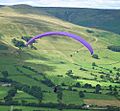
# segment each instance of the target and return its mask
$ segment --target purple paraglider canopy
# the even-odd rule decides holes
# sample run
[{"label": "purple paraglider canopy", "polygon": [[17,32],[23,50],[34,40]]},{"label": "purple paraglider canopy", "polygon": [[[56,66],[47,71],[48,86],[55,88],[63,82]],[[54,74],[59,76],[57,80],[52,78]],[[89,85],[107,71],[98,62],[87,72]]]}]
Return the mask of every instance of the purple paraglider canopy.
[{"label": "purple paraglider canopy", "polygon": [[67,36],[76,40],[83,44],[90,52],[92,56],[93,52],[93,50],[90,44],[84,39],[77,35],[71,33],[65,32],[45,32],[47,33],[40,34],[32,38],[27,42],[26,46],[27,46],[33,42],[35,40],[46,36],[57,35]]}]

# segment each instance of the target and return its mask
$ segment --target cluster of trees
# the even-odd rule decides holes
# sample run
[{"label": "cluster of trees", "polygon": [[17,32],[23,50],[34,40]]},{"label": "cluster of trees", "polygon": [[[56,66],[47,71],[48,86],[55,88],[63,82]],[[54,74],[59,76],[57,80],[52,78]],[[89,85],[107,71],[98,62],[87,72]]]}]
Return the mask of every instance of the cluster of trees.
[{"label": "cluster of trees", "polygon": [[110,73],[105,73],[107,72],[100,71],[102,72],[97,72],[103,75],[100,75],[100,77],[102,80],[103,81],[109,81],[113,83],[116,83],[114,82],[119,83],[120,83],[120,73],[118,71],[115,75],[114,78],[110,75],[112,74],[109,74],[113,72],[111,70]]},{"label": "cluster of trees", "polygon": [[30,94],[38,99],[41,104],[43,98],[43,94],[41,88],[36,86],[32,86],[29,91],[29,95]]},{"label": "cluster of trees", "polygon": [[119,84],[120,82],[120,73],[118,72],[117,71],[115,78],[116,82],[117,80]]},{"label": "cluster of trees", "polygon": [[12,42],[16,47],[21,48],[25,47],[25,43],[23,41],[19,40],[18,41],[15,37],[13,40],[12,38]]},{"label": "cluster of trees", "polygon": [[[17,101],[13,101],[13,99],[12,99],[15,95],[17,92],[17,90],[21,90],[37,98],[39,100],[40,104],[43,98],[43,94],[41,88],[37,86],[31,86],[31,87],[27,85],[16,82],[9,79],[3,78],[5,79],[1,78],[3,79],[0,79],[1,82],[4,82],[11,83],[13,88],[8,91],[8,94],[5,98],[4,96],[5,104],[9,105],[12,104],[18,104],[18,102]],[[25,103],[26,105],[26,102],[23,101],[22,103],[24,104]]]},{"label": "cluster of trees", "polygon": [[15,88],[11,88],[8,92],[7,96],[4,97],[5,104],[9,104],[8,105],[13,103],[13,98],[17,92],[17,89]]},{"label": "cluster of trees", "polygon": [[44,74],[40,72],[39,72],[32,68],[33,67],[23,65],[22,67],[26,69],[30,70],[36,73],[37,74],[44,76]]},{"label": "cluster of trees", "polygon": [[50,87],[56,86],[55,85],[52,81],[47,78],[41,81],[41,82]]},{"label": "cluster of trees", "polygon": [[81,86],[82,85],[78,82],[73,86],[76,87],[80,88]]},{"label": "cluster of trees", "polygon": [[113,83],[114,83],[115,79],[113,79],[110,75],[110,73],[106,73],[102,72],[104,73],[100,72],[105,75],[100,75],[100,79],[101,77],[102,81],[107,82],[105,81],[109,81]]},{"label": "cluster of trees", "polygon": [[85,71],[89,71],[86,69],[81,67],[80,70]]},{"label": "cluster of trees", "polygon": [[37,98],[37,100],[38,98],[41,103],[43,96],[41,88],[37,86],[34,86],[30,87],[30,86],[18,83],[15,83],[14,86],[18,89],[23,91]]},{"label": "cluster of trees", "polygon": [[103,110],[104,111],[120,111],[120,107],[112,106],[107,106],[107,109]]},{"label": "cluster of trees", "polygon": [[[22,36],[21,39],[25,40],[27,42],[33,37],[27,36]],[[34,40],[33,42],[35,42]]]},{"label": "cluster of trees", "polygon": [[49,79],[45,76],[46,75],[42,73],[37,71],[31,67],[29,66],[23,66],[25,65],[21,66],[26,69],[28,69],[36,73],[37,74],[42,75],[44,78],[44,80],[40,81],[49,87],[52,87],[56,85]]},{"label": "cluster of trees", "polygon": [[[33,37],[29,36],[22,36],[21,39],[25,40],[27,42]],[[33,40],[32,43],[36,43],[38,41]]]},{"label": "cluster of trees", "polygon": [[81,77],[77,76],[73,75],[73,74],[72,70],[68,70],[66,74],[67,75],[72,78],[75,79],[79,79]]},{"label": "cluster of trees", "polygon": [[61,104],[62,103],[63,93],[62,89],[59,85],[57,92],[57,101]]},{"label": "cluster of trees", "polygon": [[113,67],[114,70],[120,72],[120,68]]},{"label": "cluster of trees", "polygon": [[[12,96],[12,98],[15,94],[18,88],[19,91],[20,90],[21,90],[35,97],[41,102],[43,97],[42,91],[40,87],[36,86],[31,86],[31,87],[27,85],[16,82],[8,79],[5,79],[7,80],[3,80],[11,83],[12,83],[12,85],[14,88],[14,90],[10,91],[10,93]],[[9,97],[11,97],[10,94]],[[11,93],[12,91],[12,95]],[[8,92],[8,94],[9,94],[9,93]]]},{"label": "cluster of trees", "polygon": [[[87,83],[83,84],[85,85],[81,85],[78,81],[77,83],[72,85],[73,86],[68,86],[68,90],[73,91],[78,91],[72,88],[74,87],[81,88],[88,88],[86,89],[90,88],[94,89],[92,88],[96,89],[92,92],[89,93],[93,93],[100,94],[101,92],[100,93],[101,89],[102,89],[100,84],[97,84],[94,88],[91,84]],[[87,91],[85,90],[81,92],[79,93],[81,94],[85,92]]]},{"label": "cluster of trees", "polygon": [[106,47],[111,50],[116,52],[120,52],[120,46],[116,46],[113,45]]},{"label": "cluster of trees", "polygon": [[109,86],[109,91],[111,92],[107,93],[111,95],[117,96],[118,94],[117,86],[113,87],[112,85]]},{"label": "cluster of trees", "polygon": [[[34,86],[31,87],[27,85],[20,83],[19,83],[15,81],[11,81],[13,80],[4,78],[0,79],[1,82],[8,82],[12,84],[12,87],[15,89],[10,89],[12,90],[8,93],[9,95],[10,101],[9,101],[5,98],[7,103],[4,103],[0,102],[0,104],[4,105],[5,104],[10,105],[14,104],[12,105],[22,105],[26,106],[41,107],[51,108],[66,109],[79,109],[83,107],[81,105],[65,104],[62,103],[62,98],[63,96],[62,89],[63,88],[59,87],[57,92],[55,93],[57,93],[58,103],[41,103],[41,102],[43,95],[40,87]],[[22,100],[22,103],[18,103],[18,101],[14,101],[10,98],[11,96],[14,97],[17,92],[17,90],[21,90],[35,97],[40,100],[39,104],[37,103],[31,103],[33,102],[27,103],[26,101]],[[15,109],[15,111],[19,110],[18,111],[22,109]]]},{"label": "cluster of trees", "polygon": [[5,79],[6,78],[8,77],[8,71],[2,71],[1,73]]},{"label": "cluster of trees", "polygon": [[[100,75],[100,79],[101,77],[102,81],[107,82],[105,81],[109,81],[113,83],[120,83],[120,72],[119,74],[120,68],[113,67],[114,70],[117,71],[114,79],[113,75],[112,77],[111,75],[113,72],[113,70],[106,68],[105,68],[101,66],[96,65],[96,63],[94,62],[92,63],[93,69],[97,70],[98,69],[94,67],[96,67],[107,70],[108,71],[102,71],[102,70],[97,72],[100,74],[101,74],[103,75]],[[96,79],[97,79],[97,78],[96,77]]]},{"label": "cluster of trees", "polygon": [[84,84],[83,88],[93,88],[93,86],[91,84],[87,83],[85,84]]},{"label": "cluster of trees", "polygon": [[[22,39],[26,41],[27,42],[33,37],[27,36],[22,36]],[[31,49],[37,50],[38,49],[34,46],[32,45],[34,44],[30,44]],[[34,39],[32,43],[36,43],[36,41]]]}]

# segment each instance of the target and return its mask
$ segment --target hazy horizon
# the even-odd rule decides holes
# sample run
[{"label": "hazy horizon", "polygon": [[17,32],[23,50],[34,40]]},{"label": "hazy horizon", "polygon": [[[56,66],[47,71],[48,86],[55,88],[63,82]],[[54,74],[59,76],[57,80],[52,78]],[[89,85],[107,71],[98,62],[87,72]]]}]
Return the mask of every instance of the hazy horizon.
[{"label": "hazy horizon", "polygon": [[5,1],[0,0],[0,5],[15,5],[24,4],[33,6],[38,7],[59,7],[74,8],[86,8],[101,9],[120,9],[120,0],[98,0],[100,1],[96,0],[84,0],[86,1],[81,0],[77,1],[79,0],[49,0],[51,1],[45,0],[25,0],[27,1],[21,0],[3,0]]}]

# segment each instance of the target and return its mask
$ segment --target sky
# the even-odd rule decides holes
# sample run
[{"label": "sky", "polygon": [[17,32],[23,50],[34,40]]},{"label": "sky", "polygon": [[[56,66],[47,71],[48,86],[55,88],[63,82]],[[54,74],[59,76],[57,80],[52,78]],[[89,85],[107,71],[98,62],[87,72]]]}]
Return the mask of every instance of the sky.
[{"label": "sky", "polygon": [[0,0],[0,5],[9,5],[22,4],[26,4],[34,6],[45,7],[67,7],[82,8],[92,8],[107,9],[120,9],[120,0]]}]

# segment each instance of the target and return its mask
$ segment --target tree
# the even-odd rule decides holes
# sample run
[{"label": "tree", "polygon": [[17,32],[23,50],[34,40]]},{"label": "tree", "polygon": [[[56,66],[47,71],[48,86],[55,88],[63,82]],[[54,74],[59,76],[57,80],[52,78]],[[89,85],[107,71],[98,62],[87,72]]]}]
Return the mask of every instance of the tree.
[{"label": "tree", "polygon": [[89,33],[94,33],[94,31],[93,30],[87,29],[86,31]]},{"label": "tree", "polygon": [[14,97],[17,92],[17,89],[16,88],[12,88],[12,89],[8,91],[8,96],[10,97]]},{"label": "tree", "polygon": [[80,98],[86,97],[85,96],[85,95],[83,91],[80,91],[79,94]]},{"label": "tree", "polygon": [[92,88],[92,85],[87,83],[85,85],[84,83],[84,88]]},{"label": "tree", "polygon": [[5,104],[9,105],[12,104],[12,97],[6,96],[4,98]]},{"label": "tree", "polygon": [[8,76],[8,71],[2,71],[2,74],[4,78],[7,78]]},{"label": "tree", "polygon": [[46,84],[47,86],[51,87],[55,86],[53,82],[47,78],[43,80],[42,79],[42,83]]},{"label": "tree", "polygon": [[72,86],[68,86],[68,90],[72,91]]},{"label": "tree", "polygon": [[98,83],[95,88],[95,93],[98,94],[100,93],[101,87]]},{"label": "tree", "polygon": [[43,95],[40,87],[34,86],[32,86],[29,93],[38,99],[39,99],[40,103],[42,101]]},{"label": "tree", "polygon": [[104,79],[104,75],[100,75],[100,78],[103,79]]},{"label": "tree", "polygon": [[80,88],[81,86],[81,85],[78,81],[75,85],[75,87],[76,87]]},{"label": "tree", "polygon": [[111,73],[112,73],[112,70],[108,71]]},{"label": "tree", "polygon": [[107,47],[108,49],[116,52],[120,52],[120,46],[116,46],[112,45]]},{"label": "tree", "polygon": [[109,88],[110,92],[108,94],[112,95],[113,93],[113,89],[112,85],[109,85]]},{"label": "tree", "polygon": [[62,94],[62,89],[59,85],[57,93],[58,102],[60,102],[61,104],[63,93]]},{"label": "tree", "polygon": [[25,100],[21,100],[21,104],[24,105],[28,102]]},{"label": "tree", "polygon": [[103,110],[104,111],[120,111],[120,107],[111,106],[107,106],[107,109]]},{"label": "tree", "polygon": [[66,74],[68,75],[72,75],[73,74],[72,70],[68,70]]},{"label": "tree", "polygon": [[112,91],[112,85],[109,85],[109,90]]},{"label": "tree", "polygon": [[5,103],[9,105],[13,103],[12,99],[13,100],[12,98],[15,96],[16,92],[17,94],[17,89],[15,88],[13,88],[9,90],[7,96],[4,97]]},{"label": "tree", "polygon": [[116,97],[118,94],[117,87],[115,86],[113,90],[113,93]]},{"label": "tree", "polygon": [[120,82],[120,73],[118,72],[117,71],[115,79],[119,82]]},{"label": "tree", "polygon": [[96,59],[100,59],[99,58],[98,54],[93,54],[92,57]]},{"label": "tree", "polygon": [[94,63],[93,61],[92,66],[97,66],[95,62]]},{"label": "tree", "polygon": [[106,74],[106,79],[110,80],[110,74]]}]

